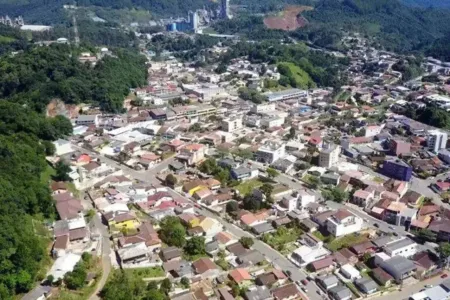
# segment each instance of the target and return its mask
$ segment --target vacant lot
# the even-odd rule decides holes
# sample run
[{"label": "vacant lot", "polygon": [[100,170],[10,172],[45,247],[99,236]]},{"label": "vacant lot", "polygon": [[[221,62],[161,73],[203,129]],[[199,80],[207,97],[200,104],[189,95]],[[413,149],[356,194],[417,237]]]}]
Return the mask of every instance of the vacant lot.
[{"label": "vacant lot", "polygon": [[367,236],[363,235],[355,234],[350,234],[339,238],[335,239],[328,244],[327,246],[329,250],[333,251],[337,251],[343,248],[351,247],[351,246],[364,242],[368,240]]},{"label": "vacant lot", "polygon": [[312,9],[312,7],[306,6],[289,6],[283,11],[278,15],[270,16],[265,18],[264,21],[265,26],[270,29],[274,29],[290,31],[306,26],[307,21],[304,17],[300,15],[302,11],[307,11]]},{"label": "vacant lot", "polygon": [[263,185],[263,182],[257,179],[252,179],[244,181],[234,188],[237,189],[239,191],[240,195],[244,196],[252,192],[253,190],[254,189],[259,187]]}]

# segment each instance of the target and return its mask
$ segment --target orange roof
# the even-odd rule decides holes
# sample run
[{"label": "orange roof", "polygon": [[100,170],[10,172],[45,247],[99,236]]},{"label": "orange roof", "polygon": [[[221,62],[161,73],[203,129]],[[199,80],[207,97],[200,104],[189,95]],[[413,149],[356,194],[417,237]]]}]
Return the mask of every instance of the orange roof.
[{"label": "orange roof", "polygon": [[197,151],[203,148],[204,146],[201,144],[189,144],[191,145],[186,145],[185,148],[187,150],[193,151]]},{"label": "orange roof", "polygon": [[233,239],[233,237],[230,233],[226,232],[219,232],[217,235],[216,233],[215,240],[218,242],[222,244],[226,244],[227,243]]},{"label": "orange roof", "polygon": [[244,215],[240,217],[241,222],[242,222],[247,225],[250,225],[256,222],[257,222],[257,220],[253,214],[251,213],[249,213]]},{"label": "orange roof", "polygon": [[243,281],[247,280],[251,280],[252,278],[251,276],[246,269],[240,268],[238,268],[231,271],[230,271],[229,275],[236,283],[240,283]]}]

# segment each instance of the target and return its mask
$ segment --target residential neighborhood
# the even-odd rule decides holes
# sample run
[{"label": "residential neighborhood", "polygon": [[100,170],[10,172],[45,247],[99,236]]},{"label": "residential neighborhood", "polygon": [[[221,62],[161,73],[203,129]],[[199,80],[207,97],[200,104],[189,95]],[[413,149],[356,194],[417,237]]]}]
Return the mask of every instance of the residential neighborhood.
[{"label": "residential neighborhood", "polygon": [[[101,276],[97,289],[101,290],[110,273],[123,272],[145,282],[169,279],[171,283],[168,293],[171,299],[280,299],[327,299],[342,300],[379,297],[439,300],[450,298],[450,279],[446,279],[450,246],[450,158],[448,133],[407,117],[405,112],[420,106],[448,105],[450,98],[439,93],[449,88],[446,68],[436,70],[436,82],[430,83],[421,78],[406,82],[400,81],[401,73],[392,70],[392,65],[401,59],[400,55],[371,48],[362,37],[353,37],[354,49],[345,54],[350,61],[348,69],[349,85],[342,86],[338,94],[327,88],[269,90],[263,86],[266,80],[280,76],[275,65],[252,64],[244,58],[234,59],[224,74],[216,74],[207,67],[200,72],[173,57],[149,63],[148,86],[131,90],[124,114],[103,114],[94,106],[84,105],[81,114],[73,118],[74,134],[54,142],[55,152],[46,159],[54,167],[67,166],[67,180],[49,182],[59,219],[51,225],[53,266],[47,275],[55,282],[64,279],[88,253],[100,258]],[[243,99],[239,87],[252,85],[266,100],[259,104]],[[374,70],[369,74],[362,68],[369,63]],[[189,83],[181,83],[180,78],[190,78]],[[429,59],[425,65],[432,66],[434,60]],[[216,46],[211,51],[226,51]],[[139,98],[143,105],[132,104]]]}]

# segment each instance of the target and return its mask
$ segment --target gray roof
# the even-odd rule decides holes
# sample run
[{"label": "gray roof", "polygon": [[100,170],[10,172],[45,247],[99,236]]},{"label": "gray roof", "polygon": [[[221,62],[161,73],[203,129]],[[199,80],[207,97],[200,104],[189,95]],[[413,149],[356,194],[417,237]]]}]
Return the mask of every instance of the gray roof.
[{"label": "gray roof", "polygon": [[368,292],[374,290],[375,290],[379,287],[378,286],[372,279],[365,277],[364,277],[357,279],[355,282],[356,286],[362,290],[364,292]]},{"label": "gray roof", "polygon": [[273,167],[277,169],[285,170],[289,168],[289,167],[293,165],[294,164],[290,161],[286,159],[279,159],[273,163],[272,164]]},{"label": "gray roof", "polygon": [[325,287],[331,286],[335,284],[339,283],[339,282],[338,278],[334,275],[327,275],[317,278],[322,282]]},{"label": "gray roof", "polygon": [[327,178],[331,179],[336,180],[340,178],[340,175],[336,173],[326,173],[321,176],[323,178]]},{"label": "gray roof", "polygon": [[77,119],[77,121],[94,121],[96,119],[97,115],[79,115]]},{"label": "gray roof", "polygon": [[274,230],[274,228],[271,224],[271,223],[266,222],[264,223],[263,223],[253,226],[252,229],[256,234],[261,234]]},{"label": "gray roof", "polygon": [[218,250],[218,246],[219,246],[217,241],[213,241],[208,243],[205,245],[205,247],[206,252],[212,252],[216,250]]},{"label": "gray roof", "polygon": [[238,260],[242,263],[240,264],[256,264],[261,262],[264,261],[264,257],[259,251],[255,250],[251,250],[238,256]]},{"label": "gray roof", "polygon": [[344,299],[352,296],[352,293],[347,287],[343,286],[337,286],[331,289],[330,288],[330,293],[333,294],[334,298],[338,300],[340,299]]},{"label": "gray roof", "polygon": [[397,238],[391,237],[393,236],[385,235],[387,236],[382,236],[376,239],[372,240],[372,243],[378,247],[382,247],[395,240]]},{"label": "gray roof", "polygon": [[245,298],[248,300],[262,300],[271,299],[271,296],[269,290],[264,286],[262,287],[257,287],[256,289],[247,291],[245,294]]},{"label": "gray roof", "polygon": [[42,295],[46,295],[51,292],[52,288],[53,287],[47,286],[42,286],[40,285],[38,286],[24,296],[23,295],[22,300],[35,300],[39,299]]},{"label": "gray roof", "polygon": [[385,249],[391,252],[411,245],[415,244],[415,242],[408,238],[403,238],[387,244],[385,247]]},{"label": "gray roof", "polygon": [[233,169],[233,171],[236,175],[240,175],[247,174],[251,172],[251,169],[241,166],[240,167]]},{"label": "gray roof", "polygon": [[450,291],[450,279],[447,279],[443,281],[440,285],[447,290]]},{"label": "gray roof", "polygon": [[405,258],[401,256],[395,256],[390,259],[386,260],[383,265],[387,269],[386,267],[389,266],[389,270],[385,270],[389,273],[389,271],[393,271],[394,272],[398,274],[390,274],[395,277],[397,277],[393,275],[398,275],[406,273],[416,269],[417,268],[415,264],[412,261]]}]

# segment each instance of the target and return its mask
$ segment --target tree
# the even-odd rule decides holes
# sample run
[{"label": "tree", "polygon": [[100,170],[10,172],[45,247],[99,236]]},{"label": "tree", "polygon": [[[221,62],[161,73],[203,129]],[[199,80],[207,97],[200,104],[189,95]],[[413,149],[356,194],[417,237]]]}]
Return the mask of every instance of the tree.
[{"label": "tree", "polygon": [[265,195],[266,199],[266,201],[271,203],[273,202],[272,193],[274,189],[274,186],[268,183],[264,183],[260,188],[261,192]]},{"label": "tree", "polygon": [[172,284],[169,278],[165,278],[161,283],[160,287],[160,291],[166,294],[166,295],[170,292],[172,288]]},{"label": "tree", "polygon": [[202,172],[210,175],[216,172],[218,168],[217,163],[215,159],[210,158],[206,160],[199,166],[199,170]]},{"label": "tree", "polygon": [[428,229],[421,229],[418,233],[418,237],[423,240],[426,241],[434,242],[436,239],[436,234],[430,230]]},{"label": "tree", "polygon": [[203,254],[206,252],[205,245],[205,238],[203,237],[194,236],[186,242],[184,249],[186,253],[193,256],[201,254]]},{"label": "tree", "polygon": [[266,170],[268,177],[272,179],[278,176],[279,174],[280,173],[276,170],[272,168],[267,168]]},{"label": "tree", "polygon": [[318,177],[314,176],[310,176],[309,179],[309,183],[312,189],[316,189],[321,183],[320,179]]},{"label": "tree", "polygon": [[49,286],[51,286],[53,284],[54,280],[54,276],[50,274],[50,275],[47,276],[45,284]]},{"label": "tree", "polygon": [[180,248],[184,246],[186,241],[185,236],[186,238],[186,230],[180,222],[179,218],[173,216],[169,216],[162,219],[160,223],[160,228],[159,235],[162,241],[166,243],[167,245],[172,246],[180,247]]},{"label": "tree", "polygon": [[85,284],[86,283],[87,273],[86,268],[83,261],[79,261],[75,266],[74,270],[71,272],[66,273],[64,277],[64,282],[69,289],[74,289],[74,290],[82,288]]},{"label": "tree", "polygon": [[72,181],[71,177],[68,175],[71,171],[71,168],[61,160],[57,162],[56,167],[55,165],[56,174],[54,177],[55,180],[60,181]]},{"label": "tree", "polygon": [[174,175],[170,173],[170,174],[167,175],[165,179],[165,184],[169,186],[173,186],[172,187],[176,185],[178,181],[178,179]]},{"label": "tree", "polygon": [[229,213],[237,211],[239,208],[238,202],[234,201],[229,201],[226,205],[226,212]]},{"label": "tree", "polygon": [[144,300],[166,300],[167,298],[166,294],[163,292],[156,289],[151,289],[147,291],[143,299]]},{"label": "tree", "polygon": [[202,129],[200,124],[198,123],[197,123],[193,124],[193,125],[189,127],[189,131],[192,132],[198,132]]},{"label": "tree", "polygon": [[180,282],[183,286],[183,287],[187,289],[188,288],[190,287],[190,282],[188,278],[186,277],[182,277],[180,281]]},{"label": "tree", "polygon": [[344,191],[337,187],[333,187],[331,190],[327,190],[322,192],[323,195],[326,200],[330,200],[335,202],[340,203],[347,201],[349,197],[348,193]]},{"label": "tree", "polygon": [[291,139],[295,138],[296,134],[295,128],[293,127],[292,126],[289,130],[288,139]]},{"label": "tree", "polygon": [[257,211],[261,209],[263,205],[262,201],[258,198],[252,194],[248,194],[244,197],[243,201],[243,205],[245,209],[253,211]]},{"label": "tree", "polygon": [[372,256],[371,254],[366,252],[367,253],[364,253],[363,258],[364,264],[365,262],[366,266],[372,257]]},{"label": "tree", "polygon": [[250,237],[241,237],[239,240],[239,241],[245,248],[249,249],[253,246],[254,242],[252,238]]}]

